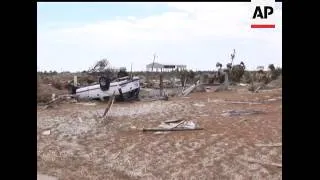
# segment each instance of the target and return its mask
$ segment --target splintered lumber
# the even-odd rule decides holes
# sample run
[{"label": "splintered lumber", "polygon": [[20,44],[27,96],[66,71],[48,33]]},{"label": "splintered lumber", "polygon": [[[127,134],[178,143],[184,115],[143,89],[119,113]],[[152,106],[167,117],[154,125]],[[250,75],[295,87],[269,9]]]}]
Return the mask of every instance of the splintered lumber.
[{"label": "splintered lumber", "polygon": [[113,96],[110,100],[110,102],[108,102],[108,104],[103,115],[103,117],[105,117],[111,108],[111,107],[113,104],[115,98]]},{"label": "splintered lumber", "polygon": [[196,85],[193,85],[183,91],[183,93],[182,91],[183,96],[189,95],[187,94],[191,93],[191,91],[195,89]]},{"label": "splintered lumber", "polygon": [[182,94],[184,96],[186,96],[191,93],[194,89],[200,85],[199,81],[198,80],[197,84],[194,84],[183,91]]},{"label": "splintered lumber", "polygon": [[180,125],[184,123],[186,121],[184,120],[180,122],[171,128],[171,129],[176,128]]},{"label": "splintered lumber", "polygon": [[53,103],[61,102],[62,101],[66,99],[64,98],[70,97],[74,97],[74,98],[78,96],[75,95],[61,95],[56,98],[52,100],[45,104],[45,108],[49,106],[47,105],[49,105]]},{"label": "splintered lumber", "polygon": [[66,95],[61,95],[58,97],[63,97],[68,98],[68,97],[72,98],[76,98],[80,95],[72,94],[64,94]]},{"label": "splintered lumber", "polygon": [[169,123],[177,123],[183,121],[183,119],[178,119],[174,120],[168,120],[163,122],[166,123],[168,124]]},{"label": "splintered lumber", "polygon": [[108,102],[107,106],[104,113],[102,117],[105,117],[111,108],[113,104],[115,98],[114,94],[116,93],[113,93],[113,94],[110,98]]},{"label": "splintered lumber", "polygon": [[142,100],[142,101],[147,102],[155,101],[162,100],[168,101],[169,99],[169,97],[167,96],[162,96],[160,97],[149,99]]},{"label": "splintered lumber", "polygon": [[253,92],[256,93],[261,89],[261,86],[260,86]]},{"label": "splintered lumber", "polygon": [[191,128],[193,129],[189,128],[143,128],[143,131],[186,131],[199,130],[203,130],[203,128]]},{"label": "splintered lumber", "polygon": [[[259,102],[255,102],[243,101],[229,101],[229,103],[234,104],[263,104]],[[226,102],[228,102],[227,100]]]},{"label": "splintered lumber", "polygon": [[46,105],[53,104],[51,103],[58,102],[60,100],[64,100],[60,97],[57,98],[52,100],[45,104]]}]

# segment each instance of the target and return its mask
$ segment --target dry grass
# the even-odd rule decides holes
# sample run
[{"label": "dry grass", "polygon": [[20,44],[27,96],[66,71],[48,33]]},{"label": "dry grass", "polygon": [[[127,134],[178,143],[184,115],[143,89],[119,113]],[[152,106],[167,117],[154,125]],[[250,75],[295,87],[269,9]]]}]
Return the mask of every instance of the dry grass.
[{"label": "dry grass", "polygon": [[65,94],[69,93],[68,92],[66,89],[62,90],[60,90],[56,88],[52,85],[44,84],[45,83],[40,83],[38,84],[37,97],[37,102],[47,102],[51,100],[52,94],[60,95]]}]

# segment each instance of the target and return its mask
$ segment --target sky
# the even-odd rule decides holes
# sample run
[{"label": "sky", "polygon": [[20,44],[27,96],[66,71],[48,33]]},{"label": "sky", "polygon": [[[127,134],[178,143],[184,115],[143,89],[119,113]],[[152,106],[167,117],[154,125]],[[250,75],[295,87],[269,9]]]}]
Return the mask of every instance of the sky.
[{"label": "sky", "polygon": [[216,63],[220,62],[225,67],[230,61],[230,55],[235,48],[236,54],[233,62],[238,64],[243,60],[247,69],[252,70],[260,66],[266,66],[273,64],[278,67],[282,67],[282,3],[276,3],[274,14],[276,29],[250,29],[253,14],[250,2],[158,2],[47,2],[37,2],[37,66],[39,71],[69,71],[73,72],[87,70],[94,65],[97,61],[106,58],[114,68],[125,67],[130,70],[132,64],[133,71],[145,70],[147,64],[153,63],[153,54],[157,54],[156,62],[164,64],[187,64],[187,69],[198,70],[216,70]]}]

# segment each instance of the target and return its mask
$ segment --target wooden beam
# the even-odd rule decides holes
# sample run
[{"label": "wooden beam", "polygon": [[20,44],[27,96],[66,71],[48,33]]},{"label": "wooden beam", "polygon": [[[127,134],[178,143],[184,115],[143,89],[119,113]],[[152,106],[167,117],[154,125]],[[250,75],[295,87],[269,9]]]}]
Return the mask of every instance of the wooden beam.
[{"label": "wooden beam", "polygon": [[143,128],[144,133],[146,131],[186,131],[199,130],[203,130],[203,128],[191,128],[193,129],[187,128],[169,128],[171,129],[165,128]]},{"label": "wooden beam", "polygon": [[111,108],[113,104],[115,98],[114,93],[115,95],[115,91],[112,96],[111,96],[109,100],[106,108],[104,113],[102,117],[106,117],[107,114]]}]

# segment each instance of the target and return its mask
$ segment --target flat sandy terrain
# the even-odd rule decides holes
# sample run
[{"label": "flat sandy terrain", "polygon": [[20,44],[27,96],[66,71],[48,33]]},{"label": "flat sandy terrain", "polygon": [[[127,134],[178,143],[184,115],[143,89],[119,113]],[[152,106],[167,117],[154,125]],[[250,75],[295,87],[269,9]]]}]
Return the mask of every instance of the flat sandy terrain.
[{"label": "flat sandy terrain", "polygon": [[[116,102],[110,110],[108,120],[102,121],[97,118],[97,114],[103,115],[106,104],[99,103],[95,105],[82,103],[71,103],[61,104],[54,108],[44,109],[38,108],[37,133],[37,163],[39,173],[57,177],[61,180],[102,179],[182,179],[232,179],[236,180],[259,179],[282,179],[282,145],[276,145],[282,142],[282,89],[267,90],[256,93],[249,92],[244,88],[237,88],[236,90],[220,92],[199,92],[190,94],[186,97],[179,97],[169,98],[169,101],[135,102]],[[164,121],[179,118],[191,120],[204,129],[196,131],[152,132],[141,132],[142,128],[156,127]],[[254,112],[257,114],[240,114],[230,115],[229,110],[245,110]]]}]

